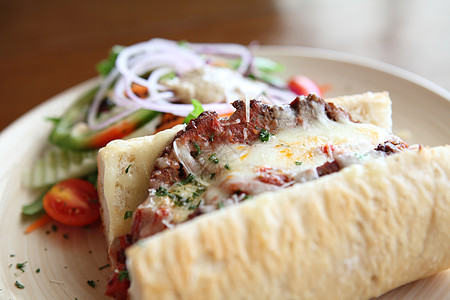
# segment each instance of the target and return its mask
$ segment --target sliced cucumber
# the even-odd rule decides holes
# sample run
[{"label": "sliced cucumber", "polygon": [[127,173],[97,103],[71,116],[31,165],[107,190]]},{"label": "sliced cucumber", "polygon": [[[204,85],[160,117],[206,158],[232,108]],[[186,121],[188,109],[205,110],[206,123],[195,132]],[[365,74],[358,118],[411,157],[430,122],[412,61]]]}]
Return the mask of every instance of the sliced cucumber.
[{"label": "sliced cucumber", "polygon": [[22,206],[22,213],[25,215],[32,216],[42,212],[44,210],[43,205],[43,199],[46,193],[51,187],[52,186],[45,188],[36,199],[35,201],[29,204],[25,205]]},{"label": "sliced cucumber", "polygon": [[48,186],[69,178],[76,178],[88,175],[97,170],[97,150],[79,152],[58,148],[51,148],[45,152],[43,156],[35,162],[31,169],[25,172],[23,180],[25,186],[33,188],[39,188]]}]

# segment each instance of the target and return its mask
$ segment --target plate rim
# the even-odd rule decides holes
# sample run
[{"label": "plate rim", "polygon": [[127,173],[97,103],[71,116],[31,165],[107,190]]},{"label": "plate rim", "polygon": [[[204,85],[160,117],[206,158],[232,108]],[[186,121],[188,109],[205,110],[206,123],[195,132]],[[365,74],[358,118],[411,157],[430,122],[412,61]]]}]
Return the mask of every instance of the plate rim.
[{"label": "plate rim", "polygon": [[424,77],[413,72],[386,62],[376,59],[360,55],[323,48],[305,47],[301,46],[267,45],[260,46],[261,52],[267,51],[272,52],[272,55],[283,55],[296,56],[319,59],[330,60],[368,68],[394,76],[410,82],[422,87],[449,101],[450,101],[450,91],[436,83]]}]

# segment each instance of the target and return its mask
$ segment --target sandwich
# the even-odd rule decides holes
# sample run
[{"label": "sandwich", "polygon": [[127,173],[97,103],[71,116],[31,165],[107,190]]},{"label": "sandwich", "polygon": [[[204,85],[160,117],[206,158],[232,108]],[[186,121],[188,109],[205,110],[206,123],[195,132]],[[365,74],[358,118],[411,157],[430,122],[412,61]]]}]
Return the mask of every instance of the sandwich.
[{"label": "sandwich", "polygon": [[124,141],[113,141],[100,151],[98,156],[99,178],[98,184],[102,218],[112,272],[107,294],[118,299],[242,299],[329,299],[368,298],[380,295],[400,285],[433,274],[450,267],[450,188],[449,146],[430,148],[415,145],[411,146],[392,133],[390,100],[387,93],[369,93],[324,100],[313,95],[298,98],[286,105],[273,107],[255,100],[234,102],[235,112],[228,118],[219,118],[216,113],[207,111],[188,123],[151,136]]}]

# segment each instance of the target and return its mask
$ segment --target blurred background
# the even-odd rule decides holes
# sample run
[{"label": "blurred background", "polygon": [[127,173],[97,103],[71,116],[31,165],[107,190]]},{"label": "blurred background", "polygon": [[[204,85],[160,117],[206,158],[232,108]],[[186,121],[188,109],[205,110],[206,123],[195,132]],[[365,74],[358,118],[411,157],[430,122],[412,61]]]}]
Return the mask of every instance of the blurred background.
[{"label": "blurred background", "polygon": [[65,89],[96,76],[95,64],[106,57],[111,46],[117,44],[128,45],[156,37],[197,42],[231,42],[247,44],[255,40],[262,44],[292,45],[337,50],[382,61],[416,73],[450,90],[450,1],[446,0],[303,0],[190,0],[152,1],[86,0],[68,1],[52,0],[30,1],[0,0],[0,96],[2,104],[0,123],[0,130],[29,110]]}]

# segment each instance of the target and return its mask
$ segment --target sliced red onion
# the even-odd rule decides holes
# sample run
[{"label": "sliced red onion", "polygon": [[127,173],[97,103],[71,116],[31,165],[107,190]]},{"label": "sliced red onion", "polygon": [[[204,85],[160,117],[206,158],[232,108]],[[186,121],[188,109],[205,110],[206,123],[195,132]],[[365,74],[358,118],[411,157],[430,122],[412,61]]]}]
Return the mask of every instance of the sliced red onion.
[{"label": "sliced red onion", "polygon": [[241,57],[241,63],[237,70],[239,73],[244,74],[249,70],[253,57],[253,56],[248,48],[242,45],[236,44],[211,44],[193,43],[189,43],[189,47],[195,51],[201,53],[208,54],[223,55],[231,57]]},{"label": "sliced red onion", "polygon": [[[121,74],[131,80],[137,83],[142,80],[139,76],[130,71],[130,68],[133,68],[134,64],[143,61],[143,58],[149,58],[150,61],[156,61],[165,60],[164,56],[169,59],[170,62],[183,62],[179,66],[185,66],[184,71],[204,65],[205,61],[196,53],[186,48],[180,47],[176,42],[160,39],[153,39],[149,41],[136,44],[128,47],[122,50],[116,60],[116,65]],[[146,70],[140,70],[144,72],[153,70],[150,68]],[[159,59],[154,57],[160,55]]]},{"label": "sliced red onion", "polygon": [[122,119],[126,117],[140,109],[140,107],[132,107],[123,111],[104,121],[103,122],[90,125],[90,128],[93,130],[99,130],[105,128]]},{"label": "sliced red onion", "polygon": [[274,98],[274,99],[282,102],[283,103],[288,103],[294,100],[297,96],[297,95],[289,90],[277,89],[279,88],[272,87],[268,87],[268,89],[264,92],[267,94],[268,98]]},{"label": "sliced red onion", "polygon": [[[241,75],[254,70],[252,63],[253,57],[251,51],[245,46],[234,44],[219,44],[187,43],[185,47],[174,41],[157,38],[124,48],[117,57],[115,68],[108,75],[101,84],[99,90],[96,94],[88,115],[88,124],[93,129],[101,129],[111,124],[141,108],[170,113],[181,116],[187,116],[193,109],[192,104],[184,104],[170,103],[178,100],[173,91],[169,91],[167,87],[159,83],[161,78],[171,72],[175,72],[179,77],[194,69],[202,68],[208,62],[208,55],[241,58],[241,63],[237,70]],[[96,123],[96,118],[102,101],[113,84],[113,94],[110,98],[117,106],[124,107],[124,111],[104,122]],[[295,98],[295,94],[268,86],[263,93],[275,103],[280,103],[290,102]],[[204,104],[203,109],[208,110],[213,110],[220,114],[224,114],[234,111],[229,102],[238,99],[230,99],[226,98],[227,103]],[[143,98],[135,94],[132,89],[133,83],[146,87],[148,91],[148,96]],[[140,76],[146,73],[151,73],[147,79]]]},{"label": "sliced red onion", "polygon": [[[142,108],[168,113],[180,116],[187,116],[194,108],[194,106],[190,104],[179,104],[164,102],[142,102]],[[230,106],[225,103],[215,103],[213,104],[204,104],[203,106],[204,110],[209,110],[216,111],[220,115],[226,114],[234,110]]]},{"label": "sliced red onion", "polygon": [[201,184],[206,187],[211,184],[202,179],[201,175],[204,171],[205,167],[192,157],[191,153],[187,144],[179,145],[175,139],[172,144],[173,146],[174,153],[178,160],[183,166],[187,174],[191,174],[195,176],[195,180]]},{"label": "sliced red onion", "polygon": [[99,89],[94,97],[93,101],[90,108],[88,112],[87,120],[88,126],[92,128],[93,129],[99,126],[95,123],[95,119],[98,114],[100,107],[101,103],[105,97],[110,85],[114,82],[119,75],[118,69],[114,68],[106,77],[103,81],[99,88]]},{"label": "sliced red onion", "polygon": [[165,90],[168,88],[163,85],[159,84],[159,80],[164,76],[171,73],[173,71],[169,68],[158,68],[151,73],[147,81],[148,83],[147,87],[148,89],[149,94],[152,95],[157,93],[157,90]]}]

